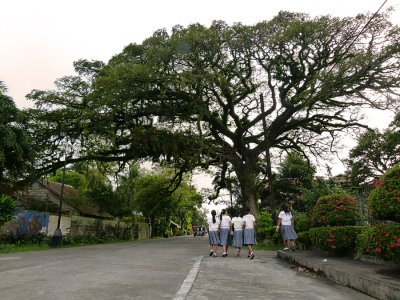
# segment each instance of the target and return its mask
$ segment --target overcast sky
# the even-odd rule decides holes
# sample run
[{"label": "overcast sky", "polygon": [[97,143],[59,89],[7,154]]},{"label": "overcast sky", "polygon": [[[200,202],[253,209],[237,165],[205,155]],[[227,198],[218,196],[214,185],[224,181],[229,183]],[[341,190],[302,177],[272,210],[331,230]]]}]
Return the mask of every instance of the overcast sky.
[{"label": "overcast sky", "polygon": [[[385,0],[273,0],[249,0],[245,1],[233,0],[149,0],[143,1],[119,0],[1,0],[0,11],[0,80],[4,82],[8,88],[8,95],[12,97],[19,108],[33,106],[24,97],[33,89],[52,89],[57,78],[73,74],[73,62],[82,58],[107,62],[111,57],[122,51],[124,47],[130,43],[140,43],[158,29],[164,28],[169,29],[178,24],[185,26],[194,23],[209,25],[214,20],[222,20],[230,24],[237,22],[251,24],[270,19],[282,10],[308,13],[312,16],[324,15],[351,16],[368,11],[373,13],[383,4]],[[392,118],[383,113],[374,113],[371,121],[376,127],[385,128]],[[392,22],[400,24],[400,0],[388,0],[383,9],[393,6],[396,10],[392,15]],[[339,172],[344,168],[339,165],[335,173]]]},{"label": "overcast sky", "polygon": [[[222,20],[230,24],[237,22],[248,24],[270,19],[282,10],[305,12],[313,16],[325,14],[341,16],[351,16],[368,11],[375,12],[385,0],[333,0],[329,1],[295,0],[281,0],[277,1],[261,0],[240,1],[236,0],[148,0],[144,1],[120,0],[1,0],[0,11],[0,80],[4,81],[8,88],[8,93],[20,108],[32,105],[24,97],[33,89],[52,89],[57,78],[73,74],[73,62],[82,58],[100,60],[106,62],[131,42],[140,43],[158,29],[163,28],[169,29],[178,24],[185,26],[197,22],[208,26],[212,20]],[[400,22],[400,0],[388,0],[384,7],[395,6],[396,10],[392,18],[394,22]]]}]

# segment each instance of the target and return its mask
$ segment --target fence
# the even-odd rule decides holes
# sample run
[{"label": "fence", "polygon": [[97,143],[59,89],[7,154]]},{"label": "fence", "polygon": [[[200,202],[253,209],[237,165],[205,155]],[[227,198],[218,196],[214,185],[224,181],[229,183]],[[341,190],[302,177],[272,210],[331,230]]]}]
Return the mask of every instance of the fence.
[{"label": "fence", "polygon": [[[122,234],[127,231],[129,231],[129,235],[137,239],[149,238],[151,235],[151,229],[150,225],[142,222],[127,223],[114,220],[106,220],[76,216],[61,216],[60,228],[63,235],[84,236],[94,236],[105,233]],[[57,227],[58,219],[57,215],[34,211],[23,211],[21,210],[16,213],[16,220],[4,224],[0,229],[0,235],[12,236],[25,235],[31,236],[40,233],[52,236]]]}]

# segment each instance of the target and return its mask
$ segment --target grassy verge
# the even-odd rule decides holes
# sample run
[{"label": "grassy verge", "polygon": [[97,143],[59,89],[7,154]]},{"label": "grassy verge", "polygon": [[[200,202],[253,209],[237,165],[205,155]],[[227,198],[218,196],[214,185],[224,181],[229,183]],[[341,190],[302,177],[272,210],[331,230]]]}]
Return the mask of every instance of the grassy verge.
[{"label": "grassy verge", "polygon": [[[37,251],[42,250],[55,249],[51,245],[51,240],[47,238],[46,242],[39,244],[0,244],[0,253],[13,253],[22,252]],[[106,244],[121,243],[125,243],[132,242],[138,240],[131,239],[133,240],[119,239],[99,240],[83,238],[78,239],[74,239],[71,243],[71,240],[68,241],[64,240],[61,248],[68,248],[81,247],[93,245]]]},{"label": "grassy verge", "polygon": [[254,250],[274,251],[275,251],[284,249],[282,244],[278,244],[270,243],[260,242],[254,246]]},{"label": "grassy verge", "polygon": [[46,250],[52,248],[48,245],[22,245],[4,244],[0,244],[0,253],[8,253],[25,252],[42,250]]}]

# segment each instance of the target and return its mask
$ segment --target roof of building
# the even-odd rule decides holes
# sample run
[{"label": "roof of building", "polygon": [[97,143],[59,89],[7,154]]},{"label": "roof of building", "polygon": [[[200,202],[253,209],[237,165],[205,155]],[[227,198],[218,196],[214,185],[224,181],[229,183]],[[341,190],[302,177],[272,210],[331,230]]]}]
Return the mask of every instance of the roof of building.
[{"label": "roof of building", "polygon": [[[72,186],[64,184],[64,190],[63,194],[64,200],[74,207],[78,211],[82,214],[85,215],[106,218],[113,218],[113,216],[108,213],[100,211],[97,207],[85,204],[80,205],[78,206],[74,205],[68,201],[68,198],[71,198],[80,196],[80,192]],[[38,180],[39,183],[44,187],[55,194],[59,197],[61,196],[61,192],[62,184],[60,183],[48,180]]]}]

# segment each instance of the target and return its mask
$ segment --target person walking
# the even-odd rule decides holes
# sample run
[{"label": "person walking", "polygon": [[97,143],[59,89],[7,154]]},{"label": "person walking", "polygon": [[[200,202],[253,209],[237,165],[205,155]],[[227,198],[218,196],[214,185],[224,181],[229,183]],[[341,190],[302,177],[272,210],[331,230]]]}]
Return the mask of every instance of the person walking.
[{"label": "person walking", "polygon": [[284,203],[281,206],[281,210],[278,216],[278,223],[276,229],[277,233],[280,230],[281,235],[284,242],[284,249],[282,250],[286,251],[290,249],[289,248],[293,251],[295,251],[295,240],[297,239],[297,235],[294,229],[294,222],[293,217],[288,204]]},{"label": "person walking", "polygon": [[231,221],[232,225],[232,229],[230,229],[234,232],[233,237],[233,246],[237,248],[236,257],[240,257],[240,252],[243,245],[243,233],[244,221],[242,217],[241,218],[241,214],[240,210],[237,210],[236,215]]},{"label": "person walking", "polygon": [[253,259],[254,259],[255,256],[253,247],[256,243],[256,233],[255,235],[256,222],[255,217],[250,213],[250,209],[246,207],[245,211],[246,215],[243,216],[244,224],[243,238],[243,242],[248,248],[248,258]]},{"label": "person walking", "polygon": [[209,255],[212,256],[216,257],[217,255],[217,248],[220,243],[220,241],[218,233],[219,228],[220,220],[216,218],[216,212],[217,211],[213,210],[211,212],[211,216],[208,220],[208,231],[209,243],[211,248],[210,253]]},{"label": "person walking", "polygon": [[228,254],[228,248],[230,241],[230,237],[231,219],[226,209],[222,209],[220,216],[220,245],[222,245],[223,251],[222,257],[226,257]]}]

